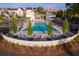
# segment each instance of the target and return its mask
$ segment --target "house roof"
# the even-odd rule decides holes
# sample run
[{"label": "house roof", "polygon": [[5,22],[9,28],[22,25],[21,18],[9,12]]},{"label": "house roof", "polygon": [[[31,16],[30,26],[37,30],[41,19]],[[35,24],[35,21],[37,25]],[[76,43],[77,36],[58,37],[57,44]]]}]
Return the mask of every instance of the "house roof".
[{"label": "house roof", "polygon": [[19,8],[6,8],[9,10],[17,10]]},{"label": "house roof", "polygon": [[24,9],[20,7],[18,7],[22,10],[26,10]]},{"label": "house roof", "polygon": [[31,7],[27,7],[26,10],[28,9],[30,10],[34,9]]}]

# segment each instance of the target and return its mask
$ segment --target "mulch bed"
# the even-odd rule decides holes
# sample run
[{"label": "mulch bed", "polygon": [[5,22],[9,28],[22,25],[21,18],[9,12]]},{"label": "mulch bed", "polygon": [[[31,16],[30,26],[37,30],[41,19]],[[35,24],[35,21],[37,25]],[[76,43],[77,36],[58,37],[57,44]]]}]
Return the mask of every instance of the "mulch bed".
[{"label": "mulch bed", "polygon": [[[5,53],[8,53],[9,56],[10,54],[14,56],[63,56],[63,55],[68,55],[69,56],[69,55],[75,55],[76,54],[79,55],[78,53],[79,53],[79,43],[77,42],[76,43],[72,43],[72,44],[69,43],[69,45],[67,44],[67,45],[65,44],[64,45],[59,45],[59,46],[52,46],[52,47],[28,47],[28,46],[21,46],[22,45],[14,44],[14,43],[11,43],[3,39],[2,37],[0,37],[0,52],[1,50],[4,51]],[[65,45],[66,47],[64,47]],[[79,39],[79,38],[78,38]],[[63,47],[64,47],[64,48]]]}]

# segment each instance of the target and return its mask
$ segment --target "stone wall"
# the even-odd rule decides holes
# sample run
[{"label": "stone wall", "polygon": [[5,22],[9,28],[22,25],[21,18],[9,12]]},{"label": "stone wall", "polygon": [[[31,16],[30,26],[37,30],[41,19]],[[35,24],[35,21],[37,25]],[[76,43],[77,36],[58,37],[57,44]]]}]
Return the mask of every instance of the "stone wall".
[{"label": "stone wall", "polygon": [[17,39],[9,37],[6,36],[2,34],[3,38],[9,42],[14,43],[20,45],[29,46],[33,47],[37,46],[35,47],[39,47],[43,46],[41,47],[51,46],[55,46],[60,44],[65,43],[70,41],[78,35],[79,35],[79,33],[77,34],[74,35],[74,36],[64,39],[59,40],[47,41],[28,41]]}]

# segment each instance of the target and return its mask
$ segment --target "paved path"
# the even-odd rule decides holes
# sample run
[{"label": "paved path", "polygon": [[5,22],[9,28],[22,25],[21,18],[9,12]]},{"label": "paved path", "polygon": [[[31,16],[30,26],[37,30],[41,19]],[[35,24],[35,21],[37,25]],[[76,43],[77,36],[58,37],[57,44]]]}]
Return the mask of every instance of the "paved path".
[{"label": "paved path", "polygon": [[62,27],[57,25],[56,23],[53,23],[53,27],[57,29],[58,29],[59,33],[60,31],[62,35],[63,31],[62,33]]},{"label": "paved path", "polygon": [[0,49],[0,56],[16,56],[16,54],[6,52]]},{"label": "paved path", "polygon": [[[0,56],[21,56],[19,55],[18,55],[11,53],[6,52],[2,50],[0,50]],[[73,52],[74,56],[79,56],[79,52],[74,52],[74,54]],[[61,54],[58,56],[68,56],[70,55],[66,53],[65,54]]]}]

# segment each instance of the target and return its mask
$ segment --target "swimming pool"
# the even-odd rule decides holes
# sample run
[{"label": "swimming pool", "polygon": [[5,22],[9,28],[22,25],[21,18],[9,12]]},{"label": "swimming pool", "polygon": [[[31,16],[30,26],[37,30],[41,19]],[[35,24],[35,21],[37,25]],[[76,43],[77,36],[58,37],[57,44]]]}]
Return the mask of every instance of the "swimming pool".
[{"label": "swimming pool", "polygon": [[[38,22],[37,24],[36,22],[34,26],[32,26],[32,30],[35,31],[47,31],[48,29],[48,25],[44,22]],[[58,31],[54,28],[52,28],[53,31]],[[22,31],[26,31],[26,27],[25,29]]]}]

